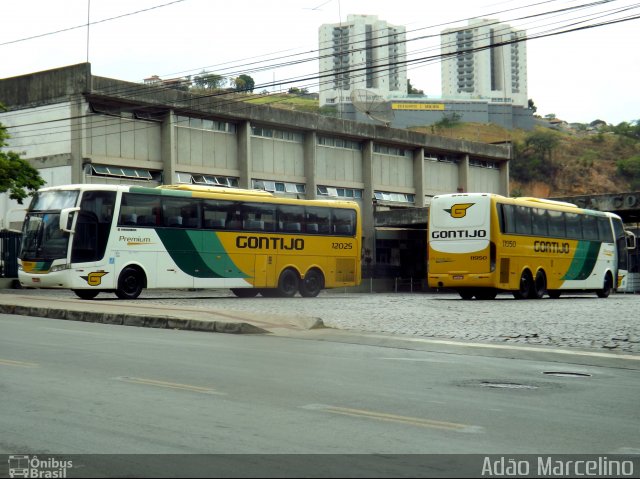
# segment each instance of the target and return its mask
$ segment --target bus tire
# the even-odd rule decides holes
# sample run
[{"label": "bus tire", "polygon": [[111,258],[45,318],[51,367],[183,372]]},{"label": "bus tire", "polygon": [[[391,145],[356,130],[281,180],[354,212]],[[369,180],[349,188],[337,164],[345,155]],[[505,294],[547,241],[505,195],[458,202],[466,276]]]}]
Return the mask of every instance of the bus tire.
[{"label": "bus tire", "polygon": [[546,275],[543,269],[537,271],[533,287],[531,290],[532,295],[530,299],[539,299],[543,298],[543,297],[546,292],[547,283],[546,279]]},{"label": "bus tire", "polygon": [[278,297],[280,296],[278,290],[274,288],[263,288],[259,290],[259,292],[263,297],[270,298]]},{"label": "bus tire", "polygon": [[532,297],[533,293],[534,283],[533,278],[531,273],[527,268],[522,272],[519,284],[519,289],[512,293],[516,299],[526,299]]},{"label": "bus tire", "polygon": [[249,298],[257,296],[259,292],[259,290],[255,288],[232,288],[231,290],[235,296],[239,297],[240,298]]},{"label": "bus tire", "polygon": [[478,300],[492,300],[496,298],[497,294],[497,290],[496,290],[492,288],[482,288],[477,291],[475,295]]},{"label": "bus tire", "polygon": [[458,293],[463,300],[470,300],[474,297],[475,291],[471,289],[462,289],[458,290]]},{"label": "bus tire", "polygon": [[299,290],[302,297],[314,297],[318,296],[319,292],[324,288],[324,277],[321,271],[317,269],[311,269],[305,274],[304,278],[300,281]]},{"label": "bus tire", "polygon": [[99,295],[100,291],[96,290],[91,290],[83,289],[81,290],[73,290],[74,293],[80,298],[85,300],[89,300],[93,299]]},{"label": "bus tire", "polygon": [[142,273],[138,268],[132,267],[126,267],[120,274],[117,288],[115,292],[116,296],[121,299],[136,299],[141,293],[144,286],[144,278]]},{"label": "bus tire", "polygon": [[286,268],[280,275],[277,288],[278,295],[282,297],[292,297],[298,292],[300,280],[298,275],[292,268]]},{"label": "bus tire", "polygon": [[596,291],[597,296],[600,298],[607,298],[610,294],[612,292],[613,286],[613,280],[612,276],[610,272],[607,272],[605,276],[603,287],[603,289],[599,290]]}]

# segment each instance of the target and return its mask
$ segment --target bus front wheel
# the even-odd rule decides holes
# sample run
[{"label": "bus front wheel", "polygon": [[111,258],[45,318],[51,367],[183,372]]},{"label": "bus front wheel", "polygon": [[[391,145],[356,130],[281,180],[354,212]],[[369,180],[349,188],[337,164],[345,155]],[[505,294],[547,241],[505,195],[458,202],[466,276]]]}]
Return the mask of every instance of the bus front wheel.
[{"label": "bus front wheel", "polygon": [[127,267],[121,273],[118,280],[118,286],[115,292],[116,296],[121,299],[136,299],[141,293],[144,286],[144,281],[142,273],[137,268]]},{"label": "bus front wheel", "polygon": [[597,291],[596,293],[599,298],[607,298],[610,294],[613,288],[613,280],[611,274],[612,273],[607,272],[607,273],[604,280],[603,289]]},{"label": "bus front wheel", "polygon": [[74,293],[80,298],[86,300],[90,300],[95,298],[100,292],[101,291],[93,290],[88,290],[82,289],[84,290],[73,290]]},{"label": "bus front wheel", "polygon": [[298,275],[294,270],[290,269],[285,269],[281,274],[278,282],[277,291],[280,297],[293,297],[297,292],[299,288],[299,279]]},{"label": "bus front wheel", "polygon": [[315,269],[311,269],[306,273],[304,278],[300,282],[299,290],[302,297],[316,297],[323,288],[324,286],[324,279],[323,275],[319,270]]},{"label": "bus front wheel", "polygon": [[259,292],[259,290],[255,288],[232,288],[231,290],[235,296],[242,298],[248,298],[257,296]]}]

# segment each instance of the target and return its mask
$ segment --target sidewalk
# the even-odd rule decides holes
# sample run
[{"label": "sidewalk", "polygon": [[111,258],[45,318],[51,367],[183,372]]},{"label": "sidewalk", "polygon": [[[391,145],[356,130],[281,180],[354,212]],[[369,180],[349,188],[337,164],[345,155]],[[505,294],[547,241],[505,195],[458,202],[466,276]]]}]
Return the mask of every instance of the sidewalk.
[{"label": "sidewalk", "polygon": [[164,305],[160,308],[152,308],[147,305],[135,304],[122,300],[108,299],[85,300],[69,298],[57,298],[49,296],[37,297],[32,295],[10,294],[1,294],[0,299],[0,313],[119,325],[239,334],[259,334],[270,333],[278,329],[308,330],[325,327],[321,319],[304,316],[293,316],[249,313],[249,312],[210,309],[206,310],[182,306],[170,306]]}]

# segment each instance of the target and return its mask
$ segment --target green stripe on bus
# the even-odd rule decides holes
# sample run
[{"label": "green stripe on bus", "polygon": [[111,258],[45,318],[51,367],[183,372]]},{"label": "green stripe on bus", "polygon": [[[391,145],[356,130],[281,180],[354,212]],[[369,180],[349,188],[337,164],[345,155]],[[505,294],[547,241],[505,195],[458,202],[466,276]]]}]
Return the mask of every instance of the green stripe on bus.
[{"label": "green stripe on bus", "polygon": [[[225,261],[215,263],[206,260],[207,257],[211,259],[215,256],[227,256],[223,246],[215,233],[209,232],[178,229],[160,229],[156,230],[166,250],[178,267],[184,272],[192,276],[200,278],[210,278],[247,277],[234,264],[232,268],[227,267],[233,264],[231,259],[227,257]],[[206,233],[207,251],[199,251],[195,245],[199,242]]]},{"label": "green stripe on bus", "polygon": [[593,241],[579,241],[571,264],[566,274],[562,279],[565,280],[584,280],[590,276],[595,266],[598,256],[600,248],[600,243]]}]

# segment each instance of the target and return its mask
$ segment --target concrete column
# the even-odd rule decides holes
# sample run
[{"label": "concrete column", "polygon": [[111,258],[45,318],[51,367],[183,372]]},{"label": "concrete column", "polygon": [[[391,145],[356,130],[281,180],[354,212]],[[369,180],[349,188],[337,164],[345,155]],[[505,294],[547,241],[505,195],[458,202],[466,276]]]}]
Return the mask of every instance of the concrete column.
[{"label": "concrete column", "polygon": [[513,158],[513,144],[509,143],[508,147],[509,149],[509,161],[505,161],[501,162],[499,166],[500,176],[500,184],[501,194],[508,197],[510,194],[510,179],[509,166],[510,162]]},{"label": "concrete column", "polygon": [[416,148],[413,153],[413,179],[415,191],[415,207],[424,207],[425,197],[425,186],[424,175],[425,171],[424,150],[423,148]]},{"label": "concrete column", "polygon": [[317,145],[317,133],[314,131],[305,132],[304,147],[304,168],[306,180],[306,199],[317,199],[317,174],[316,167],[317,163],[316,159]]},{"label": "concrete column", "polygon": [[374,264],[376,256],[375,241],[375,228],[374,217],[375,213],[374,200],[373,155],[373,140],[368,140],[363,142],[362,159],[362,170],[364,187],[362,203],[362,213],[363,233],[364,239],[362,248],[370,250]]},{"label": "concrete column", "polygon": [[84,182],[83,160],[85,148],[84,147],[86,126],[85,128],[85,112],[87,104],[83,96],[78,95],[76,100],[70,101],[70,117],[71,115],[70,127],[71,181],[75,184],[79,184]]},{"label": "concrete column", "polygon": [[508,197],[510,194],[510,188],[509,181],[510,183],[509,166],[509,161],[504,161],[499,164],[500,178],[500,194]]},{"label": "concrete column", "polygon": [[251,173],[252,169],[251,152],[251,122],[247,120],[237,124],[238,158],[238,167],[240,171],[239,184],[239,188],[252,188],[252,180]]},{"label": "concrete column", "polygon": [[177,134],[176,129],[177,119],[174,111],[170,110],[164,118],[161,127],[161,156],[163,164],[163,183],[168,185],[176,183],[177,177],[176,173],[177,161]]},{"label": "concrete column", "polygon": [[469,154],[464,154],[466,155],[462,156],[458,165],[458,188],[460,192],[469,192]]}]

